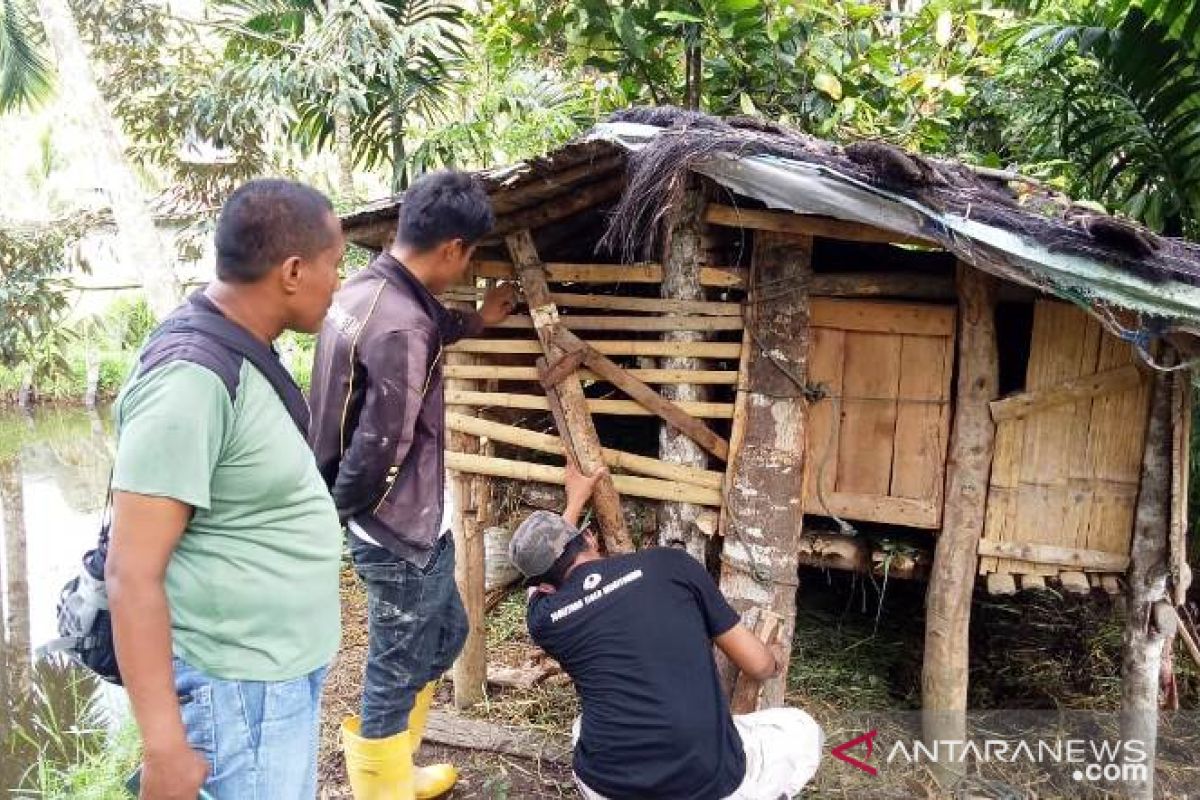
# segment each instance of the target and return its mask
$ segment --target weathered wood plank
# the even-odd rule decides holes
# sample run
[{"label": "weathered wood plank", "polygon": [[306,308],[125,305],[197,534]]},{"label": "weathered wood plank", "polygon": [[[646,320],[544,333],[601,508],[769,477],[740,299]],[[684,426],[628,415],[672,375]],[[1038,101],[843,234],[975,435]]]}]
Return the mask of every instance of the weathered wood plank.
[{"label": "weathered wood plank", "polygon": [[[547,279],[549,283],[593,283],[610,284],[633,283],[659,283],[663,280],[661,264],[648,263],[627,265],[562,263],[546,263]],[[735,267],[706,266],[701,269],[701,285],[725,288],[744,288],[745,271]],[[476,262],[476,274],[481,277],[505,279],[511,279],[516,276],[512,263],[502,261],[483,260]]]},{"label": "weathered wood plank", "polygon": [[928,500],[898,497],[875,494],[861,494],[837,491],[824,494],[824,503],[814,496],[805,500],[804,509],[806,513],[826,516],[833,514],[844,519],[880,522],[929,529],[939,528],[941,508]]},{"label": "weathered wood plank", "polygon": [[838,492],[885,496],[889,493],[896,423],[896,399],[899,391],[901,338],[890,335],[852,332],[846,334],[841,423],[836,488]]},{"label": "weathered wood plank", "polygon": [[841,513],[833,508],[824,510],[820,497],[830,498],[835,491],[838,472],[839,434],[841,423],[841,410],[840,399],[844,393],[843,374],[846,332],[830,328],[811,328],[810,333],[809,364],[810,383],[823,387],[826,396],[810,405],[806,489],[806,511],[817,514]]},{"label": "weathered wood plank", "polygon": [[[1128,567],[1129,558],[1128,554],[1088,550],[1041,544],[1020,542],[1000,542],[981,539],[977,548],[980,555],[1022,560],[1036,564],[1049,564],[1061,566],[1075,567],[1079,571],[1114,572],[1122,572]],[[1016,570],[1021,571],[1023,567],[1017,566]]]},{"label": "weathered wood plank", "polygon": [[705,212],[705,220],[711,224],[759,230],[862,242],[899,243],[941,248],[940,244],[930,240],[859,223],[840,220],[834,218],[799,214],[783,211],[742,209],[720,204],[709,204]]},{"label": "weathered wood plank", "polygon": [[949,337],[954,335],[956,313],[953,306],[942,306],[926,304],[896,303],[874,300],[859,300],[828,298],[818,298],[811,302],[812,326],[867,333],[902,334],[907,335]]},{"label": "weathered wood plank", "polygon": [[953,338],[904,336],[901,343],[900,373],[890,496],[924,499],[940,509],[949,422],[949,395],[953,361]]},{"label": "weathered wood plank", "polygon": [[1142,377],[1138,369],[1131,364],[1093,374],[1089,374],[1043,389],[1022,392],[1002,398],[990,404],[993,420],[998,423],[1004,420],[1022,418],[1050,408],[1136,387],[1141,383]]}]

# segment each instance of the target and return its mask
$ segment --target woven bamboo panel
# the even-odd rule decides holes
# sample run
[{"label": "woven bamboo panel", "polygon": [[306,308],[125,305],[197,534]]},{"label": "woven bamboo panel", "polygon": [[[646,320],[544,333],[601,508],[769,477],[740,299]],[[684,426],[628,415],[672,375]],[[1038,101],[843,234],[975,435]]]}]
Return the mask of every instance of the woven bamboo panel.
[{"label": "woven bamboo panel", "polygon": [[[1023,417],[1003,419],[997,427],[984,536],[985,543],[1014,547],[1025,545],[1067,549],[1084,560],[1103,554],[1128,556],[1149,398],[1148,381],[1142,380],[1133,386],[1035,409]],[[1135,363],[1131,347],[1102,330],[1095,320],[1072,305],[1040,300],[1035,307],[1031,351],[1026,374],[1026,392],[1050,391],[1061,384]],[[1062,578],[1064,573],[1099,572],[1104,568],[984,556],[980,562],[980,573],[1005,573]]]},{"label": "woven bamboo panel", "polygon": [[810,406],[805,511],[821,515],[833,514],[846,519],[883,522],[933,529],[940,526],[950,415],[949,407],[954,349],[955,309],[949,306],[873,301],[842,302],[835,313],[813,314],[809,358],[809,381],[824,386],[825,397]]}]

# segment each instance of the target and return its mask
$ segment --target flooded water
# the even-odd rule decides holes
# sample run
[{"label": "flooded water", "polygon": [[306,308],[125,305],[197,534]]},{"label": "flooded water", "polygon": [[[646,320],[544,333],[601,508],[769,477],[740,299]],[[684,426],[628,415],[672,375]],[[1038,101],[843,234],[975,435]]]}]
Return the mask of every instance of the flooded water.
[{"label": "flooded water", "polygon": [[0,408],[0,608],[0,743],[10,748],[0,767],[0,789],[28,786],[28,763],[54,757],[59,764],[76,763],[85,749],[97,747],[84,741],[97,726],[117,727],[128,713],[123,691],[105,684],[99,691],[87,674],[51,664],[35,664],[34,651],[57,635],[55,615],[58,596],[63,584],[77,573],[83,553],[96,544],[113,458],[113,430],[107,411],[91,412],[81,409],[41,409],[30,414]]},{"label": "flooded water", "polygon": [[[20,542],[23,538],[30,644],[34,649],[55,636],[55,608],[59,589],[78,569],[80,555],[95,545],[111,468],[113,447],[112,428],[107,411],[91,412],[80,409],[48,409],[28,414],[0,409],[0,454],[9,479],[4,485],[7,490],[0,500],[4,505],[2,529],[5,545],[0,554],[4,566],[5,618],[12,627],[11,609],[22,607],[21,599],[9,595],[22,582],[13,580],[11,561],[19,561]],[[12,490],[19,485],[21,497],[12,496]]]}]

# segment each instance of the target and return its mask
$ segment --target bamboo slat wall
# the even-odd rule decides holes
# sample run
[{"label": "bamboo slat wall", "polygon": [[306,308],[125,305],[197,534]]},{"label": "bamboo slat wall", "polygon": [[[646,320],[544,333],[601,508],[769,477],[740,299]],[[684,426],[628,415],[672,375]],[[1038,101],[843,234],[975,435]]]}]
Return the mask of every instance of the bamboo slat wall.
[{"label": "bamboo slat wall", "polygon": [[[1147,376],[1129,369],[1136,359],[1129,345],[1103,331],[1095,319],[1069,304],[1041,300],[1035,306],[1031,351],[1026,374],[1025,402],[1017,403],[1019,416],[996,413],[1009,398],[992,406],[998,422],[985,530],[980,546],[980,573],[1056,576],[1079,583],[1080,573],[1122,573],[1128,558],[1149,400]],[[1096,375],[1092,390],[1081,389]]]}]

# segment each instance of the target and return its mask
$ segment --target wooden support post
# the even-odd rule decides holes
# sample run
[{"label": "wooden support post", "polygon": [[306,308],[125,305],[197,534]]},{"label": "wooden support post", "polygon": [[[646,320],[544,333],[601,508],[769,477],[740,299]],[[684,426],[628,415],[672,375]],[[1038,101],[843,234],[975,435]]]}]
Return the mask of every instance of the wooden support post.
[{"label": "wooden support post", "polygon": [[[1145,438],[1139,492],[1135,514],[1127,595],[1128,609],[1123,641],[1121,739],[1142,742],[1146,755],[1143,764],[1147,767],[1145,779],[1127,781],[1125,796],[1137,800],[1152,800],[1158,719],[1159,679],[1164,647],[1175,635],[1178,619],[1168,597],[1172,440],[1171,375],[1157,372],[1152,383],[1149,421]],[[1171,354],[1167,353],[1162,359],[1170,364]]]},{"label": "wooden support post", "polygon": [[938,539],[927,594],[925,645],[922,684],[925,738],[964,740],[968,683],[968,638],[971,600],[975,582],[978,544],[983,530],[995,431],[988,404],[998,395],[998,356],[995,326],[996,280],[960,262],[957,271],[959,300],[958,371],[955,410],[948,456],[943,527]]},{"label": "wooden support post", "polygon": [[[665,224],[666,232],[662,265],[661,297],[667,300],[701,301],[705,299],[700,277],[706,254],[703,241],[705,197],[700,189],[692,187],[683,194],[678,207],[671,210]],[[695,521],[704,509],[691,504],[663,503],[658,508],[658,540],[660,545],[681,547],[701,563],[705,563],[709,540],[696,528]],[[701,469],[708,468],[708,457],[700,443],[670,425],[660,424],[659,455],[661,460]],[[710,398],[710,390],[704,385],[679,383],[662,385],[662,396],[670,401],[704,401]],[[696,358],[660,358],[660,369],[695,370],[703,366]],[[680,342],[699,342],[707,338],[701,331],[673,330],[662,334],[663,341]],[[672,314],[664,317],[669,323]]]},{"label": "wooden support post", "polygon": [[[756,710],[762,686],[761,682],[743,673],[738,676],[730,701],[730,709],[732,714],[746,714]],[[777,646],[782,620],[778,615],[768,610],[761,610],[754,628],[755,635],[769,647]]]},{"label": "wooden support post", "polygon": [[[745,420],[741,446],[733,455],[732,480],[727,483],[727,525],[722,557],[721,589],[745,620],[755,607],[774,611],[782,620],[778,642],[789,658],[795,621],[799,539],[803,521],[803,485],[807,416],[804,388],[795,383],[807,381],[808,329],[808,283],[811,276],[812,238],[763,231],[755,233],[747,328],[751,347],[745,370]],[[765,681],[759,703],[766,707],[781,706],[784,698],[785,675]],[[755,287],[770,286],[760,294]]]},{"label": "wooden support post", "polygon": [[[557,309],[550,297],[545,268],[535,249],[532,237],[526,229],[506,237],[507,247],[520,279],[538,337],[548,363],[552,364],[564,354],[552,340],[558,319]],[[571,449],[574,457],[584,471],[591,473],[605,465],[600,445],[578,377],[570,377],[557,384],[557,392],[565,428],[560,430],[560,436]],[[607,550],[612,553],[632,552],[633,545],[625,523],[617,491],[610,476],[597,482],[592,500],[597,519]]]},{"label": "wooden support post", "polygon": [[[454,506],[451,521],[456,553],[455,578],[468,617],[469,631],[464,647],[453,665],[454,702],[457,708],[468,708],[482,701],[486,692],[487,666],[485,617],[485,564],[483,527],[476,513],[474,482],[487,479],[451,470],[449,487]],[[453,450],[465,453],[479,453],[479,438],[452,429],[448,437],[448,445]],[[474,363],[477,357],[462,353],[447,353],[445,359],[447,364],[462,365]],[[448,389],[470,389],[473,381],[448,380]],[[466,407],[450,407],[451,411],[461,414],[473,414],[473,410]],[[460,309],[474,309],[473,304],[455,304]]]}]

